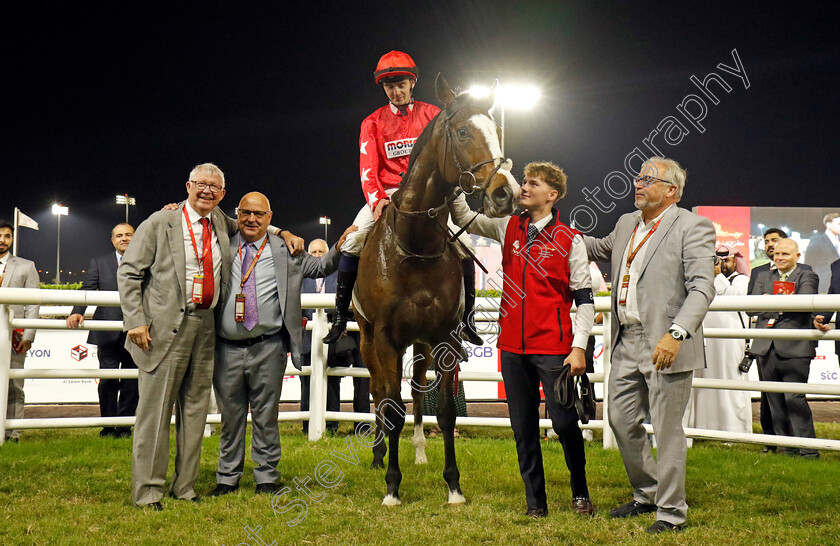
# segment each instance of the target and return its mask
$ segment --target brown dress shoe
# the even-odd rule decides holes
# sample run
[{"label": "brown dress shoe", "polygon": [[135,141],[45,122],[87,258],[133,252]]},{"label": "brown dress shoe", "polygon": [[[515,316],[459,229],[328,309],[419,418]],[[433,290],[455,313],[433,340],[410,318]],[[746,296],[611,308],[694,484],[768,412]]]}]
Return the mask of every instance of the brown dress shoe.
[{"label": "brown dress shoe", "polygon": [[572,503],[573,507],[573,511],[577,514],[587,516],[594,516],[595,508],[593,504],[589,498],[585,497],[575,497]]}]

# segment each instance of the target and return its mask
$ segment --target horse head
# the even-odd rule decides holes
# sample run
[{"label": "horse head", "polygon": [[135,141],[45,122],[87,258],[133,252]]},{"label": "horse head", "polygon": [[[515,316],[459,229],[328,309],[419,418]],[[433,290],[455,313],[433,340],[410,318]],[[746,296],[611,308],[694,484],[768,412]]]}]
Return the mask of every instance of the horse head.
[{"label": "horse head", "polygon": [[436,96],[445,106],[439,117],[443,122],[439,130],[445,131],[445,141],[439,160],[439,170],[446,182],[453,186],[458,185],[467,195],[477,191],[481,193],[484,213],[492,218],[510,215],[518,204],[519,186],[511,173],[512,161],[503,157],[500,142],[500,130],[490,115],[495,99],[496,83],[487,98],[476,98],[464,93],[456,95],[442,75],[438,74],[435,82]]}]

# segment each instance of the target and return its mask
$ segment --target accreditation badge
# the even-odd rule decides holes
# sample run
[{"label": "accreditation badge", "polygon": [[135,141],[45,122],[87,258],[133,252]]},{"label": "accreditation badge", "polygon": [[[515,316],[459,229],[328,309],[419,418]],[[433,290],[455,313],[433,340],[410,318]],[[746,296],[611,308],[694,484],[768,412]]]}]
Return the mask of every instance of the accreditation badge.
[{"label": "accreditation badge", "polygon": [[195,275],[193,279],[192,292],[192,302],[196,304],[202,304],[203,300],[203,275]]},{"label": "accreditation badge", "polygon": [[241,323],[245,321],[245,306],[246,296],[243,294],[237,294],[235,297],[234,313],[234,317],[235,321]]},{"label": "accreditation badge", "polygon": [[631,275],[627,274],[623,276],[619,294],[619,305],[626,305],[627,297],[629,290],[630,276]]}]

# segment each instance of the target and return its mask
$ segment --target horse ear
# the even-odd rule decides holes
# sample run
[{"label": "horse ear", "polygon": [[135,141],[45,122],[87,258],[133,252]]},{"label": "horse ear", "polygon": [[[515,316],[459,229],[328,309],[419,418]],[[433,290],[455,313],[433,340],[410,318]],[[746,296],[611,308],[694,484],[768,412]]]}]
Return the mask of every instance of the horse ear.
[{"label": "horse ear", "polygon": [[438,73],[435,80],[435,90],[437,98],[443,103],[445,108],[449,107],[455,99],[455,95],[450,86],[441,73]]},{"label": "horse ear", "polygon": [[476,105],[489,112],[494,106],[496,101],[496,97],[499,90],[499,84],[498,80],[495,80],[488,93],[485,97],[476,101]]}]

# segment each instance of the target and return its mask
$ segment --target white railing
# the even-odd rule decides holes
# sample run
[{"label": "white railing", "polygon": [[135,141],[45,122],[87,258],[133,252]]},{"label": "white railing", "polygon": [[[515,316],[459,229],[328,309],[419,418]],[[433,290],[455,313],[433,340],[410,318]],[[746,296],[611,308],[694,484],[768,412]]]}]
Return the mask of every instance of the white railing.
[{"label": "white railing", "polygon": [[[0,444],[7,429],[66,428],[133,425],[134,417],[85,418],[5,419],[8,378],[137,378],[137,370],[95,370],[37,369],[10,370],[11,332],[12,328],[65,329],[64,319],[18,319],[11,316],[7,306],[13,304],[119,306],[118,292],[44,290],[15,288],[1,288],[0,293],[0,424]],[[312,348],[311,366],[294,375],[310,375],[310,412],[281,412],[279,421],[309,420],[309,440],[318,440],[325,433],[326,421],[373,421],[373,414],[326,411],[326,388],[328,376],[369,377],[368,370],[356,368],[327,368],[325,345],[317,343]],[[840,295],[788,295],[784,296],[724,296],[716,298],[710,307],[711,311],[826,311],[840,309]],[[840,450],[840,441],[686,428],[687,437],[817,449]],[[694,378],[693,388],[703,388],[771,392],[790,392],[840,396],[840,386],[721,380]],[[604,373],[589,374],[591,381],[604,383],[603,420],[593,420],[580,428],[603,430],[604,448],[616,447],[608,421],[607,383],[603,379],[609,375],[611,347],[610,336],[611,326],[609,297],[598,297],[595,304],[597,311],[604,313],[604,325],[594,327],[593,334],[604,335]],[[816,330],[771,330],[708,328],[703,333],[708,338],[762,338],[787,339],[840,340],[840,333],[836,329],[824,334]],[[302,294],[302,307],[316,309],[307,328],[312,330],[312,339],[320,339],[325,335],[328,325],[325,309],[334,308],[334,295]],[[499,298],[477,298],[478,320],[491,320],[498,314]],[[510,427],[508,418],[457,417],[457,424],[464,425]],[[461,372],[458,378],[464,381],[503,381],[500,372]],[[122,322],[86,320],[82,328],[92,330],[121,330]],[[220,414],[207,415],[207,423],[220,423]],[[551,428],[551,420],[540,419],[540,428]],[[436,417],[424,415],[424,422],[436,423]],[[413,424],[413,417],[407,414],[406,423]],[[434,379],[434,372],[428,372],[427,377]],[[359,328],[351,322],[351,329]]]}]

